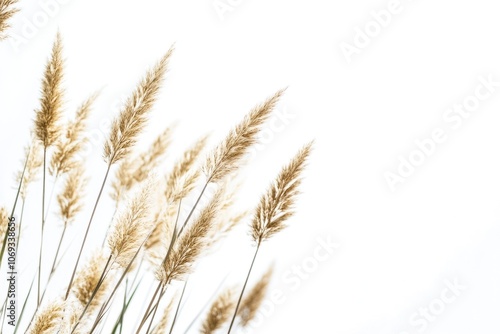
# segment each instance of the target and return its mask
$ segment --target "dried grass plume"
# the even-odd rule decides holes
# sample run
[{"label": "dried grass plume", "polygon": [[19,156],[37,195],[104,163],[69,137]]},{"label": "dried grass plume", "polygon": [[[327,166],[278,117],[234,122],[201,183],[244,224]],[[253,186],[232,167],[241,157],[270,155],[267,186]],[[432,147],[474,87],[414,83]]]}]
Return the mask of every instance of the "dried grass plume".
[{"label": "dried grass plume", "polygon": [[249,112],[239,124],[235,126],[221,143],[209,154],[203,167],[203,170],[209,182],[218,182],[235,170],[240,162],[248,151],[251,146],[256,143],[257,136],[261,127],[268,118],[285,90],[280,90],[275,95],[268,99],[262,104],[255,107]]},{"label": "dried grass plume", "polygon": [[72,292],[78,302],[81,309],[85,308],[90,301],[90,304],[87,312],[90,314],[97,310],[105,298],[107,289],[111,280],[105,278],[101,283],[94,297],[92,297],[93,294],[100,281],[104,269],[106,264],[106,258],[101,251],[96,251],[85,266],[77,274],[73,285],[72,286]]},{"label": "dried grass plume", "polygon": [[149,113],[157,99],[167,67],[173,48],[171,48],[150,71],[149,70],[128,99],[124,108],[113,122],[111,127],[111,131],[108,139],[105,143],[104,150],[104,158],[107,163],[113,164],[127,156],[131,148],[135,145],[138,135],[144,127]]},{"label": "dried grass plume", "polygon": [[0,0],[0,41],[5,39],[8,37],[5,32],[9,27],[10,29],[9,21],[16,12],[18,12],[18,9],[12,7],[19,1],[17,0]]},{"label": "dried grass plume", "polygon": [[59,138],[55,144],[55,151],[53,152],[51,162],[49,168],[49,172],[56,177],[63,173],[66,173],[77,166],[78,162],[76,158],[78,153],[82,149],[84,142],[82,136],[86,128],[86,124],[94,103],[98,94],[94,94],[78,107],[74,120],[68,123],[65,127],[65,134]]},{"label": "dried grass plume", "polygon": [[187,274],[191,272],[192,265],[199,257],[207,247],[208,243],[207,239],[214,224],[215,219],[221,207],[224,189],[220,188],[214,195],[208,204],[202,210],[197,218],[176,241],[167,259],[160,268],[157,273],[157,278],[165,285],[174,280],[181,280]]},{"label": "dried grass plume", "polygon": [[35,133],[37,137],[42,143],[45,148],[54,144],[58,137],[61,130],[60,123],[62,112],[63,96],[64,92],[62,86],[64,67],[64,61],[62,57],[62,42],[60,34],[58,33],[52,48],[52,52],[51,57],[46,66],[41,90],[42,94],[40,101],[40,108],[36,111],[35,122]]},{"label": "dried grass plume", "polygon": [[249,292],[243,300],[240,306],[238,313],[243,327],[247,326],[250,322],[256,316],[257,312],[262,304],[267,293],[268,288],[272,277],[273,271],[272,266],[261,278]]},{"label": "dried grass plume", "polygon": [[51,334],[56,333],[62,323],[61,323],[64,313],[64,303],[57,301],[52,301],[38,311],[36,315],[33,323],[28,333],[33,334]]},{"label": "dried grass plume", "polygon": [[229,319],[234,309],[236,303],[235,300],[235,294],[233,289],[229,288],[222,292],[216,299],[211,306],[209,311],[202,325],[200,333],[205,334],[210,334],[214,333],[224,325]]},{"label": "dried grass plume", "polygon": [[127,268],[130,262],[147,237],[152,227],[148,219],[149,211],[149,206],[152,184],[149,180],[131,201],[130,200],[123,212],[118,217],[111,232],[108,237],[108,244],[113,257],[113,261],[123,268]]},{"label": "dried grass plume", "polygon": [[294,211],[294,206],[296,198],[299,193],[299,186],[301,182],[301,174],[303,171],[308,157],[311,151],[312,143],[310,143],[301,149],[291,161],[281,171],[278,176],[262,197],[255,211],[252,223],[252,236],[255,242],[259,244],[285,228],[285,221],[293,215]]},{"label": "dried grass plume", "polygon": [[87,184],[87,180],[84,176],[83,168],[81,165],[75,167],[68,175],[63,186],[62,193],[57,196],[57,200],[59,208],[59,214],[65,224],[71,224],[74,220],[76,216],[83,208],[82,197],[83,199],[84,188]]}]

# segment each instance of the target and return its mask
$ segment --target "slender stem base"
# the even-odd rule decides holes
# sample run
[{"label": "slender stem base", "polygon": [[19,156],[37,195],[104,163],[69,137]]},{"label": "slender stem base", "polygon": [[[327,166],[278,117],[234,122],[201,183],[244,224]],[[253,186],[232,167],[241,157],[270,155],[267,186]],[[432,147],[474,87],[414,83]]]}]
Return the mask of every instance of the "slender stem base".
[{"label": "slender stem base", "polygon": [[239,307],[241,302],[252,270],[260,247],[260,240],[257,245],[253,259],[250,267],[243,287],[241,292],[236,306],[235,311],[228,330],[228,334],[230,334],[231,331],[238,313]]},{"label": "slender stem base", "polygon": [[93,218],[95,214],[98,204],[103,192],[111,167],[111,163],[109,163],[107,167],[106,173],[104,178],[97,198],[91,214],[81,246],[79,252],[71,277],[67,290],[65,297],[65,301],[67,299],[71,290],[72,285],[81,257],[89,232]]}]

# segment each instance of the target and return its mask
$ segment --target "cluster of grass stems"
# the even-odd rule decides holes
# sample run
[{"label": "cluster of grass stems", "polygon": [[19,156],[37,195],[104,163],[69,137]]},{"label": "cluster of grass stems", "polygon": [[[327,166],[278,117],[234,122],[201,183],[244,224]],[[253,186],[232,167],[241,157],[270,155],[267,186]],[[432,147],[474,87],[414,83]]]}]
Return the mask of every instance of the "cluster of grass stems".
[{"label": "cluster of grass stems", "polygon": [[[279,91],[254,108],[214,147],[207,149],[207,137],[203,136],[194,142],[162,176],[152,175],[151,171],[160,165],[172,140],[172,128],[168,126],[144,152],[135,152],[134,147],[147,122],[150,113],[159,95],[173,50],[169,49],[143,76],[112,123],[108,137],[103,144],[104,176],[86,219],[80,217],[84,208],[83,197],[88,180],[80,153],[84,144],[87,121],[99,94],[91,94],[69,118],[64,115],[65,90],[63,86],[65,67],[62,38],[58,33],[42,76],[40,105],[35,111],[30,141],[17,179],[17,192],[10,211],[4,207],[0,208],[1,266],[9,250],[7,243],[9,217],[17,216],[18,228],[17,251],[29,251],[21,238],[24,204],[28,195],[38,195],[41,201],[38,226],[40,239],[38,247],[36,274],[30,287],[18,287],[30,292],[20,304],[15,332],[38,333],[102,333],[104,328],[112,328],[112,333],[169,333],[196,330],[192,325],[198,320],[198,333],[231,333],[250,324],[264,299],[271,277],[271,269],[260,278],[252,289],[247,290],[247,284],[262,244],[284,228],[292,215],[306,161],[311,150],[311,144],[304,145],[281,170],[251,211],[237,212],[233,205],[239,189],[230,182],[246,160],[247,153],[256,142],[259,132],[272,113],[284,90]],[[215,292],[187,329],[176,327],[188,279],[198,261],[242,222],[249,224],[250,235],[254,245],[254,254],[241,286],[224,287]],[[88,238],[92,235],[96,212],[102,196],[108,189],[115,206],[113,217],[98,217],[99,222],[110,218],[110,225],[103,240],[103,247],[95,250],[87,249]],[[66,255],[61,248],[67,231],[77,220],[85,226],[85,232],[78,242],[72,243],[76,256],[71,267],[61,268],[59,264]],[[13,0],[0,0],[0,38],[4,38],[10,17],[16,12]],[[55,254],[45,254],[47,238],[45,227],[57,221],[61,227]],[[66,285],[57,298],[47,300],[45,296],[57,271],[66,279]],[[146,272],[155,274],[156,284],[148,295],[138,296],[136,292]],[[133,306],[141,312],[132,315],[138,319],[135,328],[123,328],[124,318]],[[5,293],[5,299],[0,301],[1,327],[4,332],[7,300]],[[30,184],[41,178],[42,194],[30,194]],[[183,200],[193,192],[197,201],[188,208],[183,207]],[[109,310],[115,304],[122,309],[116,319],[109,317]],[[57,189],[56,201],[52,201],[48,188]],[[26,306],[32,304],[35,312],[25,315]],[[51,205],[57,206],[55,215],[48,214]],[[207,191],[209,184],[216,190],[211,194]],[[181,216],[181,207],[189,213]],[[181,286],[176,293],[166,293]]]}]

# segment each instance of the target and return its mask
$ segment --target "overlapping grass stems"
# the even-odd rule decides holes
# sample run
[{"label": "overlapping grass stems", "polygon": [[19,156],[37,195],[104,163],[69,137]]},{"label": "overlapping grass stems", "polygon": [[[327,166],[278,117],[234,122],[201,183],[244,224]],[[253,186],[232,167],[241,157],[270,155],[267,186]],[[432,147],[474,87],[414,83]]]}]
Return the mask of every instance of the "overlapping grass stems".
[{"label": "overlapping grass stems", "polygon": [[[292,215],[303,171],[313,144],[306,144],[281,171],[252,211],[236,212],[233,204],[239,190],[231,181],[238,170],[245,162],[245,158],[284,92],[280,90],[250,111],[227,135],[220,143],[205,153],[208,136],[203,136],[193,143],[163,176],[149,172],[160,166],[172,141],[172,127],[167,127],[145,151],[134,154],[134,147],[159,94],[173,51],[173,47],[143,76],[112,124],[108,138],[104,143],[104,176],[86,225],[73,268],[64,270],[58,266],[65,253],[60,251],[66,232],[77,220],[84,208],[83,197],[88,180],[83,160],[78,154],[84,143],[86,123],[98,94],[91,95],[65,124],[63,76],[64,72],[63,39],[58,33],[43,75],[40,104],[36,111],[32,137],[17,177],[18,190],[11,213],[0,207],[0,234],[7,236],[7,222],[15,213],[18,200],[22,200],[20,224],[29,191],[29,185],[41,177],[42,181],[39,259],[35,278],[36,298],[28,293],[24,301],[16,332],[20,329],[33,334],[64,333],[102,333],[104,328],[112,327],[112,333],[172,333],[179,314],[188,279],[197,261],[206,254],[238,224],[250,220],[250,233],[255,246],[255,253],[242,286],[229,286],[217,291],[184,332],[189,331],[200,317],[199,333],[231,332],[236,326],[246,327],[251,323],[264,299],[272,274],[271,267],[249,291],[245,293],[261,244],[286,227],[286,222]],[[114,168],[110,194],[115,203],[115,211],[102,248],[88,252],[84,252],[98,205]],[[44,249],[44,229],[47,222],[54,224],[56,219],[61,223],[57,249],[49,264],[41,260]],[[68,286],[56,299],[44,300],[55,272],[67,275]],[[11,7],[16,1],[0,0],[0,39],[4,38],[9,19],[16,11]],[[156,288],[141,300],[136,293],[147,272],[155,274]],[[142,311],[134,328],[124,328],[124,317],[131,305]],[[46,204],[46,187],[48,183],[56,193],[57,216],[46,215],[51,204],[52,194]],[[181,213],[184,198],[193,194],[196,199],[185,218]],[[184,281],[182,288],[163,304],[173,281]],[[30,319],[22,317],[26,304],[37,306]],[[122,310],[117,319],[109,318],[111,305]],[[211,195],[206,192],[211,183],[217,190]],[[204,196],[209,198],[204,206],[201,201]],[[63,184],[57,188],[58,179],[63,179]],[[6,240],[2,239],[2,256]],[[6,298],[1,310],[5,313]],[[47,282],[41,282],[46,272]],[[196,194],[199,185],[202,191]]]}]

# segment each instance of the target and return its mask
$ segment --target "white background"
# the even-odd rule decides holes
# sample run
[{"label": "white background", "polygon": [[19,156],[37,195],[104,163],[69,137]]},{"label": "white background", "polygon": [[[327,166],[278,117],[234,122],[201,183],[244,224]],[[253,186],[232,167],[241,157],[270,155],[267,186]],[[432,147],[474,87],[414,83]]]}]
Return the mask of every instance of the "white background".
[{"label": "white background", "polygon": [[[179,121],[169,162],[201,134],[212,131],[211,144],[215,144],[251,107],[282,87],[289,87],[276,112],[292,115],[277,132],[267,127],[271,139],[261,146],[245,173],[242,195],[243,205],[251,209],[272,178],[301,145],[315,138],[315,148],[305,175],[296,216],[290,220],[290,228],[268,242],[259,255],[253,282],[272,260],[276,266],[272,289],[285,290],[286,301],[267,315],[255,333],[340,333],[344,334],[459,333],[498,333],[500,305],[500,176],[500,86],[456,130],[442,119],[447,109],[473,95],[482,75],[500,81],[500,25],[497,2],[485,0],[465,1],[400,0],[400,13],[393,15],[390,23],[348,62],[341,50],[341,42],[352,44],[358,29],[374,20],[370,12],[386,9],[391,1],[325,1],[245,0],[232,2],[232,10],[219,15],[211,1],[121,1],[73,0],[61,5],[37,32],[15,47],[12,40],[0,43],[0,109],[3,121],[0,135],[1,183],[0,203],[10,208],[15,194],[13,174],[18,170],[39,98],[40,78],[58,28],[65,43],[67,104],[69,114],[94,90],[102,90],[88,133],[98,134],[100,122],[112,119],[117,107],[143,74],[174,42],[176,47],[162,93],[139,147],[146,147],[153,137],[174,121]],[[193,280],[189,303],[177,329],[179,334],[227,272],[231,281],[242,282],[253,251],[244,226],[213,259],[199,265],[206,274]],[[444,130],[448,138],[392,192],[383,173],[397,171],[400,156],[407,158],[417,147],[414,141],[429,138],[436,127]],[[318,238],[335,240],[341,246],[296,286],[282,278],[296,265],[311,264],[310,258],[319,244]],[[467,288],[422,330],[409,321],[422,308],[438,305],[447,281],[457,281]],[[40,185],[30,188],[26,225],[32,254],[19,259],[24,267],[33,268],[38,245]],[[92,180],[86,202],[93,202],[105,169],[98,144],[87,161]],[[12,32],[22,38],[26,24],[44,10],[38,1],[21,1],[21,11],[13,22]],[[101,244],[99,236],[110,217],[112,203],[106,195],[97,212],[93,239],[87,250]],[[90,203],[71,232],[71,237],[81,233],[89,214]],[[54,244],[59,226],[53,217],[49,242]],[[29,284],[33,273],[27,268],[20,284]]]}]

